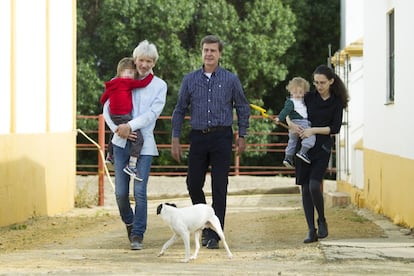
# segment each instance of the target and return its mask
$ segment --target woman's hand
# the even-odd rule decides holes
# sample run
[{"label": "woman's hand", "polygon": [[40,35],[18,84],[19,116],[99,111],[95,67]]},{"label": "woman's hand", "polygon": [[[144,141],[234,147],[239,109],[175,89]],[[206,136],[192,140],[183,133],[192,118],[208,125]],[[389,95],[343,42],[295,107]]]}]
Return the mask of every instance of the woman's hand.
[{"label": "woman's hand", "polygon": [[289,132],[296,134],[300,135],[299,134],[302,129],[299,125],[295,124],[290,118],[291,117],[287,116],[286,119],[287,124],[289,128]]},{"label": "woman's hand", "polygon": [[296,134],[300,135],[303,132],[303,128],[299,125],[296,124],[292,122],[290,122],[289,125],[289,131]]},{"label": "woman's hand", "polygon": [[314,135],[313,130],[313,128],[305,128],[307,129],[300,128],[300,131],[298,133],[301,139],[307,138],[313,135]]}]

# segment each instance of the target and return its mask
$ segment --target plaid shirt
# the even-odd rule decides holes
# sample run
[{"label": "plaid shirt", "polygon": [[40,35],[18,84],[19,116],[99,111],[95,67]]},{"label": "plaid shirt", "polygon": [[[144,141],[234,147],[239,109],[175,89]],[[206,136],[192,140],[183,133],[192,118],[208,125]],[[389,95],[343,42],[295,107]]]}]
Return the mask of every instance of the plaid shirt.
[{"label": "plaid shirt", "polygon": [[216,71],[212,73],[210,78],[205,75],[202,68],[190,73],[184,77],[180,88],[178,100],[172,116],[172,137],[179,137],[180,135],[184,118],[188,110],[190,110],[190,124],[193,129],[200,130],[212,127],[221,126],[232,126],[233,122],[233,108],[236,109],[238,120],[238,129],[240,136],[246,136],[249,125],[250,107],[244,94],[242,86],[238,77],[234,74],[226,70],[219,66]]}]

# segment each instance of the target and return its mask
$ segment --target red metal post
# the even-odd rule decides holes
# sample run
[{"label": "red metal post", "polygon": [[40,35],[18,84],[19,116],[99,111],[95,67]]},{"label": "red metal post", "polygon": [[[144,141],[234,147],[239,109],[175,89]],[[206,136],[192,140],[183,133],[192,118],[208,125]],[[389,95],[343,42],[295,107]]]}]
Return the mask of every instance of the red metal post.
[{"label": "red metal post", "polygon": [[[104,206],[104,179],[105,175],[104,168],[104,160],[103,160],[100,152],[98,152],[98,175],[99,179],[98,188],[98,205],[100,206]],[[98,143],[102,151],[105,152],[105,123],[104,118],[102,114],[99,115],[98,126]]]}]

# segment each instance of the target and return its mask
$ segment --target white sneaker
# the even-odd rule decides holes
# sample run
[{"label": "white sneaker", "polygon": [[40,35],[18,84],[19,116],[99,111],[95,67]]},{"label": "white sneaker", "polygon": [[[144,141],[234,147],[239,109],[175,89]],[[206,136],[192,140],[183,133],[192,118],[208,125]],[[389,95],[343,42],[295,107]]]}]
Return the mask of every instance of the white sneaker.
[{"label": "white sneaker", "polygon": [[305,162],[305,163],[310,164],[311,164],[311,161],[306,153],[301,152],[298,152],[297,154],[296,152],[296,156]]},{"label": "white sneaker", "polygon": [[295,167],[293,163],[290,159],[285,159],[284,158],[283,163],[287,168],[294,169]]},{"label": "white sneaker", "polygon": [[138,176],[138,173],[136,168],[133,168],[127,165],[123,170],[125,173],[131,176],[136,180],[139,181],[143,181],[143,179]]}]

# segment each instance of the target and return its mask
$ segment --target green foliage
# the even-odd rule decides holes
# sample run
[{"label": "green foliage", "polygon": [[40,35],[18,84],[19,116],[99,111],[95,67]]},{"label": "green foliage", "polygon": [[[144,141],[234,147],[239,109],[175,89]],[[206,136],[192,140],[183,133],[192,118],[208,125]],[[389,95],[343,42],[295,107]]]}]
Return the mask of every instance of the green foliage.
[{"label": "green foliage", "polygon": [[241,25],[242,27],[243,39],[237,40],[236,52],[239,53],[234,61],[237,68],[239,68],[238,74],[242,77],[242,81],[250,99],[262,99],[263,96],[271,91],[264,85],[267,83],[275,84],[284,79],[287,73],[286,65],[280,62],[281,58],[287,50],[295,41],[293,34],[295,30],[295,17],[293,13],[279,1],[265,0],[260,1],[246,2],[245,9],[248,11]]},{"label": "green foliage", "polygon": [[96,185],[95,181],[92,185],[91,181],[86,183],[82,183],[82,186],[78,188],[76,192],[74,206],[77,208],[89,208],[92,206],[97,205],[98,201],[98,193],[91,193],[91,186]]},{"label": "green foliage", "polygon": [[[321,0],[282,0],[292,11],[296,16],[296,29],[294,33],[296,41],[281,58],[280,62],[286,65],[289,71],[284,81],[280,82],[274,89],[278,95],[287,95],[285,88],[289,80],[296,76],[300,76],[311,82],[312,74],[313,70],[320,64],[326,64],[329,53],[329,44],[331,46],[333,53],[339,48],[340,26],[340,0],[329,1]],[[265,95],[264,100],[268,106],[273,107],[275,111],[283,108],[284,101],[284,97],[275,97],[271,95]]]},{"label": "green foliage", "polygon": [[[271,137],[267,135],[263,135],[263,133],[268,134],[269,134],[273,131],[274,127],[274,125],[266,119],[260,120],[254,120],[250,119],[250,123],[249,134],[246,138],[246,143],[251,144],[262,144],[269,143],[269,139]],[[256,151],[246,151],[243,156],[249,157],[262,156],[266,154],[266,152],[264,151],[259,151],[264,149],[267,147],[262,146],[259,146],[255,147]],[[256,135],[257,133],[261,135]]]},{"label": "green foliage", "polygon": [[98,115],[101,111],[101,106],[99,102],[99,98],[101,93],[103,92],[104,86],[102,82],[97,75],[96,68],[92,60],[87,60],[79,59],[77,66],[77,75],[78,73],[77,82],[77,115]]},{"label": "green foliage", "polygon": [[[201,66],[201,52],[199,43],[202,37],[208,34],[218,35],[225,43],[221,65],[239,76],[247,97],[250,102],[267,108],[270,114],[281,109],[286,96],[286,81],[297,74],[309,79],[314,66],[327,61],[327,44],[332,43],[334,50],[339,39],[339,1],[305,0],[159,0],[107,0],[103,1],[77,0],[77,7],[77,114],[88,115],[97,115],[103,111],[99,101],[105,83],[115,75],[117,62],[123,57],[132,55],[132,51],[140,41],[147,39],[157,46],[160,57],[154,69],[155,74],[165,80],[168,85],[167,102],[162,115],[171,116],[176,102],[181,81],[184,75]],[[252,120],[250,132],[269,132],[276,127],[270,120]],[[248,135],[248,143],[267,143],[278,139],[278,137]],[[266,152],[246,152],[252,163],[256,163],[255,158],[261,158],[259,162],[267,162]],[[156,130],[170,133],[172,127],[167,120],[157,122]],[[169,153],[164,153],[154,161],[164,164],[171,162]],[[157,142],[161,144],[170,143],[170,135],[157,135]],[[185,144],[189,127],[187,122],[183,131],[182,140]],[[93,127],[85,121],[80,120],[77,127],[86,128]],[[267,160],[274,165],[276,160]]]},{"label": "green foliage", "polygon": [[9,228],[11,230],[23,230],[27,229],[27,224],[12,224],[14,225],[10,225]]},{"label": "green foliage", "polygon": [[[269,134],[274,130],[275,126],[270,119],[265,118],[259,119],[254,119],[250,118],[249,123],[250,127],[249,128],[249,134],[246,138],[246,144],[266,144],[271,142],[272,138]],[[263,157],[267,152],[263,149],[267,148],[263,146],[256,146],[254,151],[249,150],[242,154],[246,157]],[[263,106],[264,104],[262,100],[252,100],[252,104],[259,106]],[[256,111],[252,109],[251,111],[251,115],[261,115],[260,112]],[[267,110],[266,114],[272,115],[272,110]]]}]

